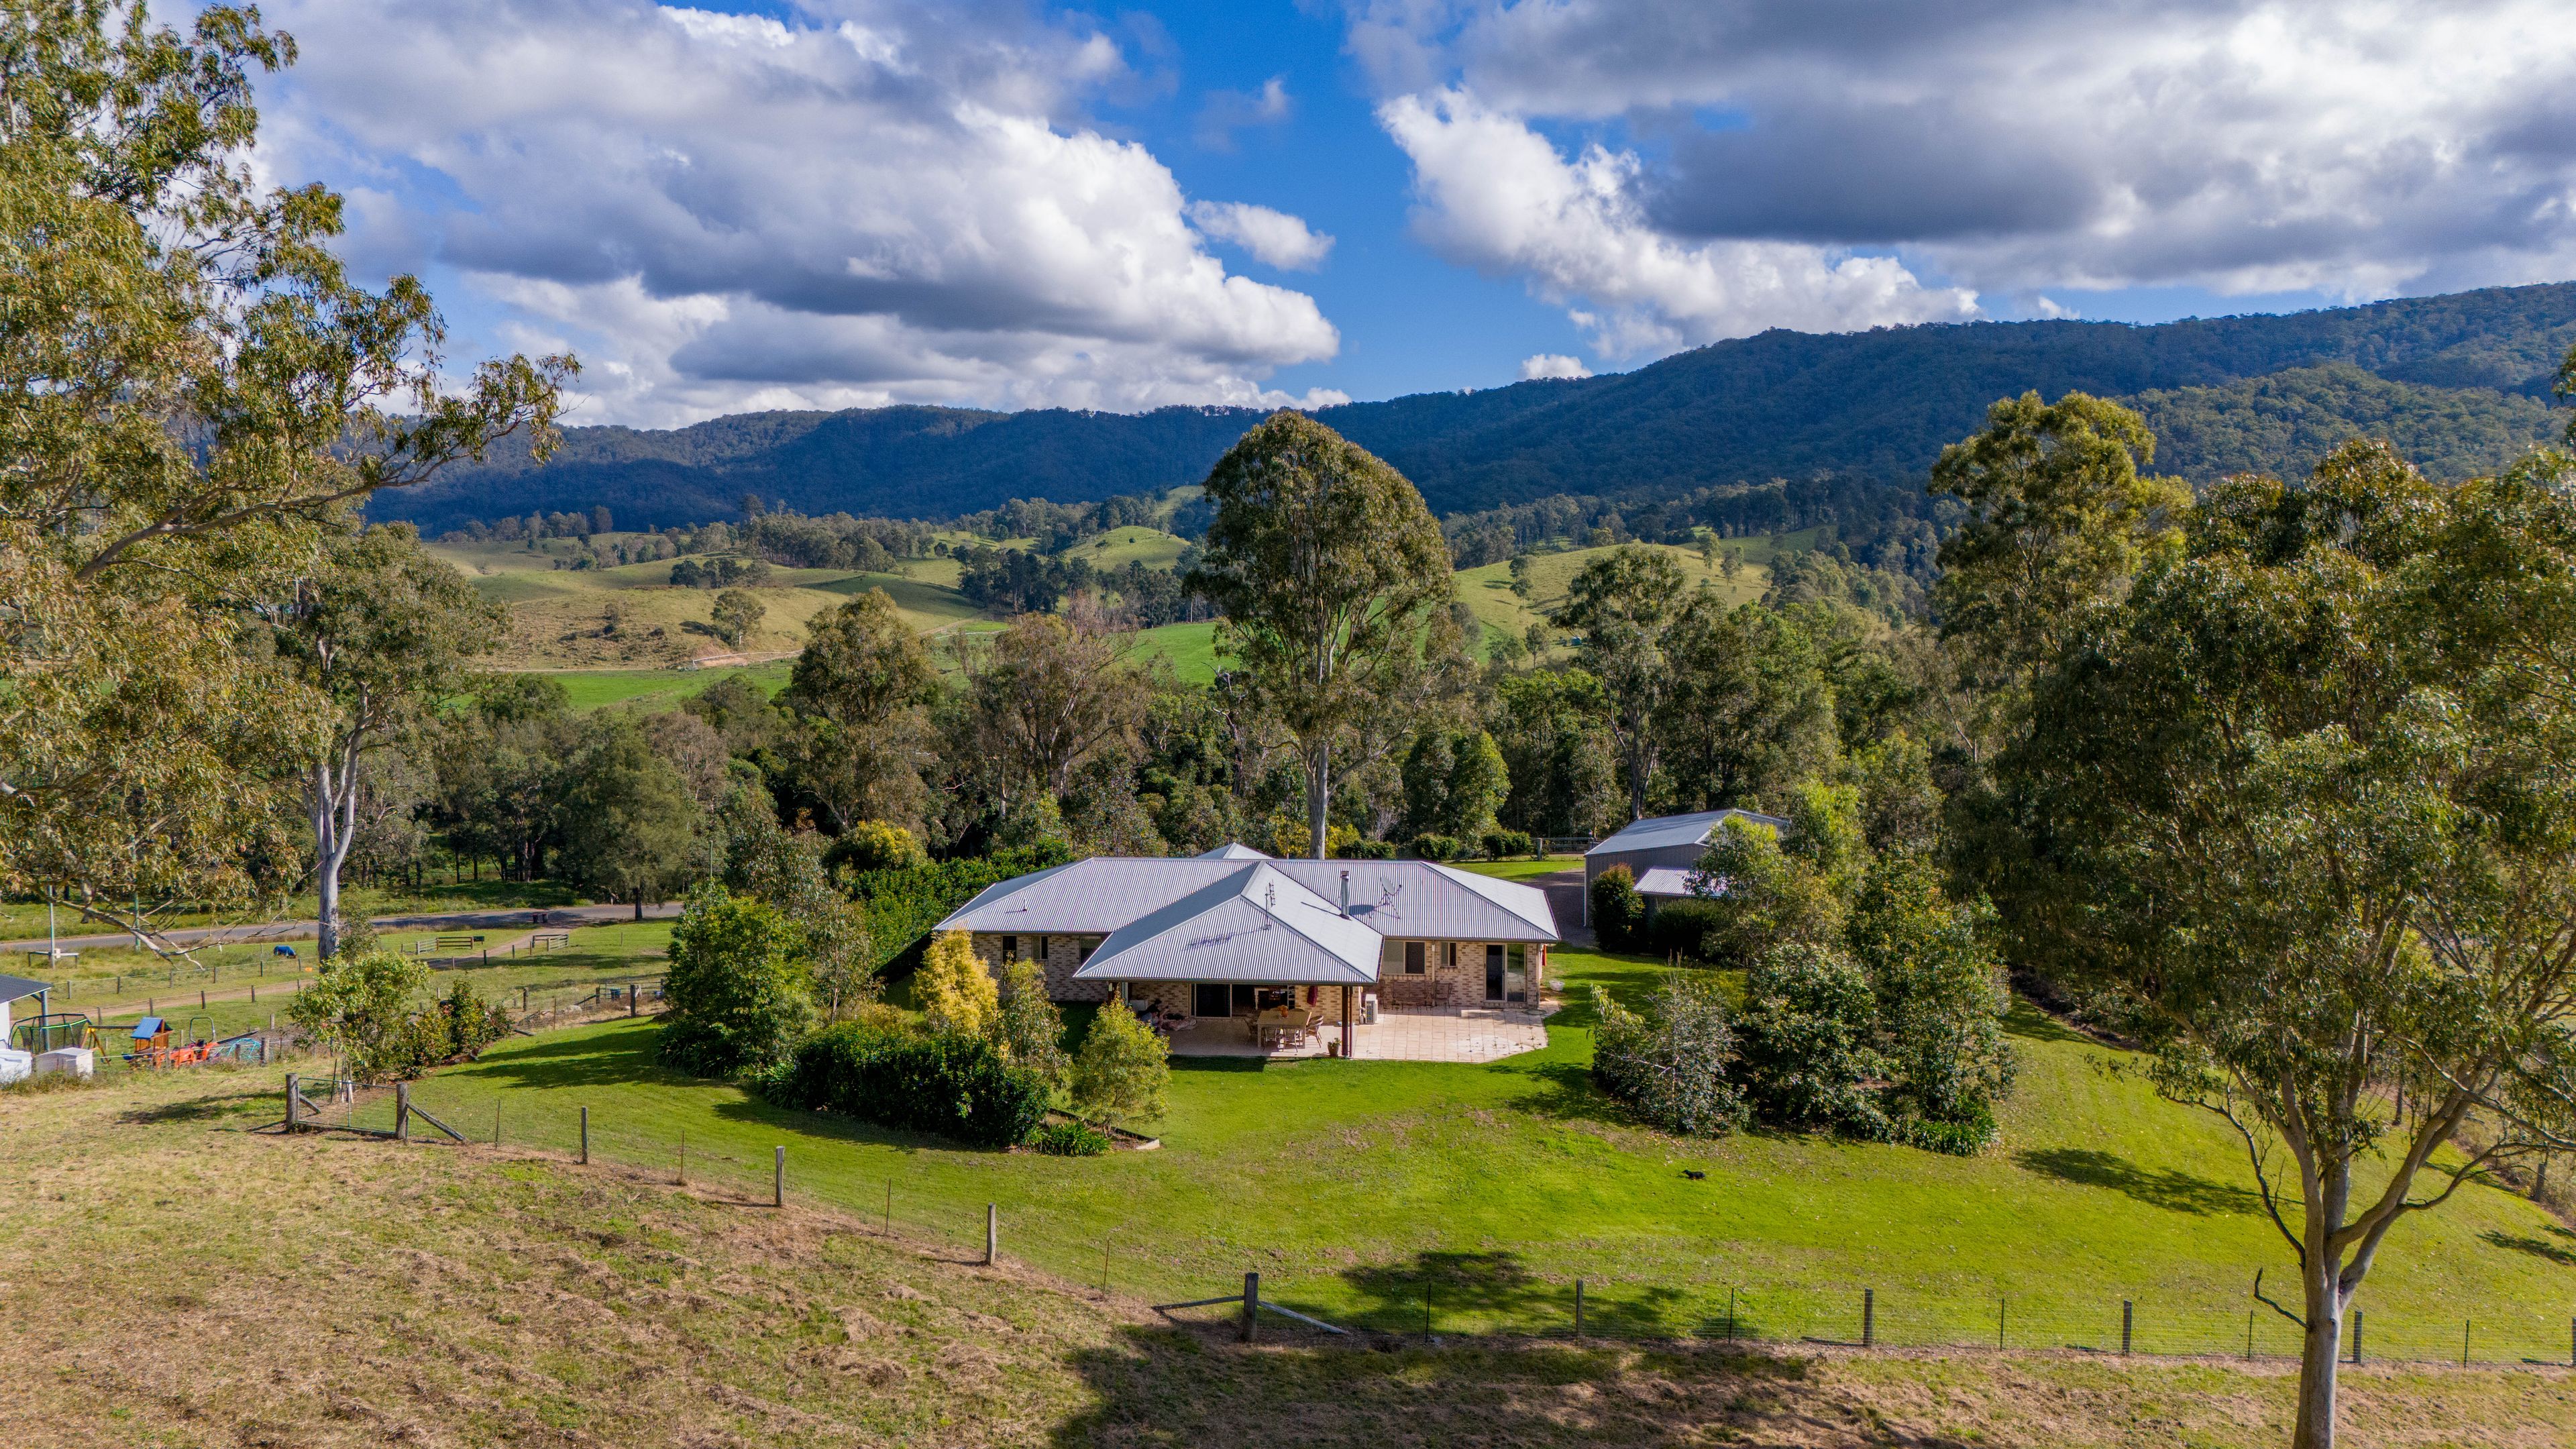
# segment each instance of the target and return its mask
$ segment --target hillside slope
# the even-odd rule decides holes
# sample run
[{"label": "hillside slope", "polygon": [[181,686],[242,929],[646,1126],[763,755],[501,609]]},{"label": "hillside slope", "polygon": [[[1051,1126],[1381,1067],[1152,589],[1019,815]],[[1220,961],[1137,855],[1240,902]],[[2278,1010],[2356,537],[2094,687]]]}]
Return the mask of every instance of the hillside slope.
[{"label": "hillside slope", "polygon": [[[1646,497],[1824,473],[1913,488],[1941,446],[1971,431],[1994,398],[2035,389],[2050,397],[2071,389],[2137,400],[2181,423],[2161,464],[2199,481],[2242,466],[2292,470],[2319,439],[2405,422],[2424,453],[2448,468],[2481,467],[2549,431],[2544,401],[2556,361],[2576,339],[2576,284],[2544,284],[2277,316],[2192,320],[2151,326],[2069,321],[1931,325],[1822,336],[1778,330],[1677,355],[1630,373],[1344,405],[1320,416],[1406,471],[1439,513],[1475,510],[1557,493]],[[1193,483],[1259,414],[1244,408],[1168,408],[1137,415],[902,407],[832,413],[748,413],[661,434],[622,428],[571,429],[556,461],[533,471],[524,456],[453,474],[422,490],[379,497],[373,512],[439,530],[464,519],[606,504],[627,528],[729,517],[747,492],[802,510],[939,518],[995,506],[1012,496],[1084,501]],[[2266,395],[2233,392],[2251,381],[2291,375],[2303,421],[2288,427],[2239,425],[2266,408]]]}]

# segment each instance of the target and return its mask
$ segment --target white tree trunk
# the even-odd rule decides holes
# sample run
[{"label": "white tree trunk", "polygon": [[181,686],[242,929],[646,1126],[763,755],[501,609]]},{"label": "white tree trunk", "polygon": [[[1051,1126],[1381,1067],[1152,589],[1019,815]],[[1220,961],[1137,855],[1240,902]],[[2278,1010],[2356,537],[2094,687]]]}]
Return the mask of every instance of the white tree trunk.
[{"label": "white tree trunk", "polygon": [[1328,822],[1330,766],[1330,744],[1317,743],[1309,752],[1307,802],[1313,858],[1320,861],[1328,858]]},{"label": "white tree trunk", "polygon": [[309,817],[316,839],[317,937],[319,959],[329,961],[338,952],[342,869],[356,839],[359,788],[356,751],[348,748],[317,762],[307,774]]}]

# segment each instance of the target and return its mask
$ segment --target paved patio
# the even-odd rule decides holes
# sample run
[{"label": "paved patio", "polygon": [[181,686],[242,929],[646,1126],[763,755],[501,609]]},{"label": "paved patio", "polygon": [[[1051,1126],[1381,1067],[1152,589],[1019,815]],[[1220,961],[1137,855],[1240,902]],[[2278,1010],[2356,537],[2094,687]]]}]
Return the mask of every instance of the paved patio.
[{"label": "paved patio", "polygon": [[[1354,1059],[1480,1063],[1545,1047],[1544,1019],[1546,1011],[1480,1007],[1382,1011],[1376,1023],[1355,1026]],[[1329,1056],[1341,1033],[1338,1020],[1327,1020],[1317,1041],[1286,1049],[1265,1050],[1250,1040],[1244,1019],[1202,1019],[1171,1035],[1173,1056],[1271,1058]]]}]

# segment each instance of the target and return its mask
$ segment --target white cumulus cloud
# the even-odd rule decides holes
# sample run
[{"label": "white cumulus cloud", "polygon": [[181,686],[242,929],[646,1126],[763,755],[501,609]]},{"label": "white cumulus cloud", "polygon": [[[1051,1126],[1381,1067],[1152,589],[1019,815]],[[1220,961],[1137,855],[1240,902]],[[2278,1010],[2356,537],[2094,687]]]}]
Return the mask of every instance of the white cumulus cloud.
[{"label": "white cumulus cloud", "polygon": [[1483,105],[1465,90],[1447,88],[1393,99],[1380,107],[1379,120],[1412,162],[1417,197],[1415,230],[1442,255],[1496,275],[1521,275],[1541,298],[1565,305],[1599,351],[1619,357],[1648,356],[1779,326],[1831,332],[1883,324],[1960,319],[1975,313],[1973,293],[1923,286],[1905,266],[1889,257],[1846,255],[1803,243],[1679,240],[1652,222],[1638,194],[1638,156],[1594,145],[1570,160],[1525,121]]},{"label": "white cumulus cloud", "polygon": [[1332,235],[1312,231],[1302,219],[1267,207],[1244,203],[1191,202],[1186,215],[1205,235],[1235,244],[1264,264],[1286,270],[1311,270],[1320,265],[1335,243]]},{"label": "white cumulus cloud", "polygon": [[2564,0],[2351,0],[2127,0],[2106,6],[2011,0],[1962,5],[1876,0],[1801,5],[1762,0],[1351,0],[1351,48],[1386,96],[1468,95],[1502,118],[1586,129],[1651,157],[1614,181],[1647,227],[1680,248],[1713,241],[1893,249],[1921,271],[1993,294],[2024,295],[2043,289],[2192,284],[2232,295],[2308,289],[2351,298],[2562,278],[2576,273],[2576,22]]},{"label": "white cumulus cloud", "polygon": [[[1333,357],[1339,334],[1307,294],[1233,274],[1206,248],[1177,179],[1147,148],[1083,124],[1080,101],[1124,72],[1117,46],[1073,19],[856,0],[778,20],[606,0],[289,0],[270,11],[301,42],[303,59],[272,98],[267,166],[325,174],[359,199],[353,255],[457,272],[501,315],[493,330],[573,345],[586,361],[584,420],[664,425],[737,409],[925,402],[1136,409],[1172,403],[1298,402],[1263,383],[1275,368]],[[1280,245],[1287,229],[1273,223],[1247,251]],[[1319,245],[1296,219],[1267,212]]]},{"label": "white cumulus cloud", "polygon": [[1578,358],[1570,355],[1542,353],[1524,359],[1519,368],[1520,380],[1553,379],[1578,379],[1592,376],[1592,370]]}]

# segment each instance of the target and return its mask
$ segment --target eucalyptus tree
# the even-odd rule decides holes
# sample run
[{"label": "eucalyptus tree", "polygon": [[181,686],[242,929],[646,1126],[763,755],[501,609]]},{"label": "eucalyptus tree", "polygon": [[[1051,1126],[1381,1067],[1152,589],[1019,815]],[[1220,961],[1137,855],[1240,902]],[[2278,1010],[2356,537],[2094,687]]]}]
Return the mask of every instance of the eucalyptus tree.
[{"label": "eucalyptus tree", "polygon": [[1391,466],[1308,416],[1282,409],[1248,431],[1214,467],[1205,485],[1214,512],[1201,561],[1186,582],[1221,611],[1220,646],[1240,662],[1236,685],[1294,739],[1305,773],[1307,825],[1315,858],[1324,858],[1336,765],[1349,768],[1410,739],[1456,661],[1456,630],[1446,608],[1453,595],[1449,553],[1439,528],[1413,485]]},{"label": "eucalyptus tree", "polygon": [[1057,615],[1031,614],[1017,617],[987,650],[968,659],[965,703],[974,754],[1002,779],[1003,794],[1031,785],[1061,800],[1070,790],[1077,767],[1132,738],[1149,700],[1149,681],[1124,655],[1132,637],[1084,626]]},{"label": "eucalyptus tree", "polygon": [[519,429],[543,455],[569,360],[486,362],[453,389],[440,320],[426,291],[406,276],[375,292],[352,283],[329,245],[342,228],[341,199],[319,186],[260,191],[247,161],[258,130],[252,77],[291,64],[295,46],[244,8],[208,6],[182,32],[153,24],[141,0],[0,9],[0,329],[0,880],[122,884],[129,891],[224,896],[248,890],[253,862],[285,848],[277,824],[298,772],[273,763],[302,756],[325,725],[323,702],[242,649],[240,600],[274,595],[312,567],[347,509],[376,489],[409,485]]},{"label": "eucalyptus tree", "polygon": [[464,690],[471,661],[495,647],[504,617],[456,571],[421,548],[409,525],[384,525],[325,542],[321,566],[292,584],[281,598],[254,606],[272,626],[273,647],[289,676],[321,702],[317,728],[299,765],[305,815],[313,836],[320,955],[328,960],[338,948],[342,871],[351,850],[384,811],[405,803],[368,788],[371,758],[426,722],[441,699]]},{"label": "eucalyptus tree", "polygon": [[1672,687],[1672,670],[1665,654],[1665,635],[1688,601],[1685,577],[1678,563],[1665,551],[1630,543],[1592,560],[1572,579],[1566,598],[1550,616],[1552,626],[1577,632],[1576,657],[1604,689],[1613,706],[1609,718],[1627,790],[1630,819],[1645,817],[1661,744],[1661,709]]},{"label": "eucalyptus tree", "polygon": [[[2237,478],[2185,513],[2175,547],[2147,561],[2126,595],[2080,608],[2036,673],[2027,730],[1997,761],[2001,800],[2017,832],[2013,860],[1994,876],[2013,948],[2023,961],[2090,990],[2152,1053],[2153,1080],[2168,1097],[2215,1112],[2242,1137],[2260,1200],[2296,1265],[2298,1293],[2264,1300],[2302,1329],[2298,1446],[2331,1444],[2342,1319],[2397,1223],[2439,1207],[2499,1161],[2569,1147],[2576,1016],[2576,513],[2569,462],[2545,455],[2501,478],[2448,487],[2428,483],[2382,445],[2354,443],[2331,455],[2304,484]],[[2487,1143],[2435,1159],[2474,1116]]]},{"label": "eucalyptus tree", "polygon": [[919,636],[883,589],[873,588],[809,622],[809,638],[778,701],[794,724],[793,753],[797,784],[825,814],[836,833],[867,817],[908,824],[918,819],[925,794],[919,770],[927,758],[922,707],[938,696],[938,675]]}]

